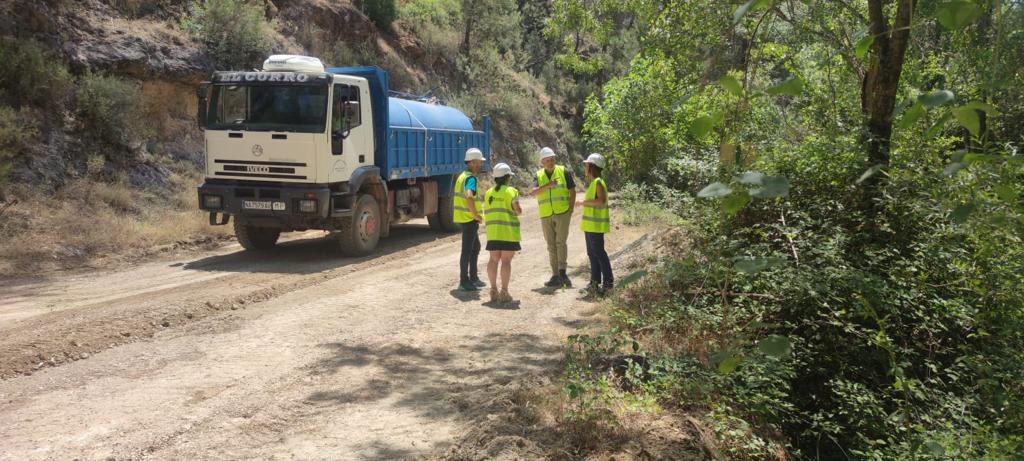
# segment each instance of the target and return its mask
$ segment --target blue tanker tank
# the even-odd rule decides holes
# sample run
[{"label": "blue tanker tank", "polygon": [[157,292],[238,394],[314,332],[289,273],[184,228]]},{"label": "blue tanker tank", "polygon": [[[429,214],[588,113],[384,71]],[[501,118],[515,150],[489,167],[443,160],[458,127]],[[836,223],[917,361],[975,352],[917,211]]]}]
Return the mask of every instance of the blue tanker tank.
[{"label": "blue tanker tank", "polygon": [[[388,96],[388,76],[382,69],[374,67],[327,68],[328,73],[356,76],[368,79],[370,88],[375,129],[375,162],[381,171],[381,176],[388,180],[409,179],[445,176],[449,177],[464,170],[464,155],[466,150],[472,147],[481,149],[486,157],[490,157],[489,145],[490,125],[489,118],[484,116],[482,130],[476,130],[467,116],[455,108]],[[439,181],[442,195],[449,194],[451,182]]]}]

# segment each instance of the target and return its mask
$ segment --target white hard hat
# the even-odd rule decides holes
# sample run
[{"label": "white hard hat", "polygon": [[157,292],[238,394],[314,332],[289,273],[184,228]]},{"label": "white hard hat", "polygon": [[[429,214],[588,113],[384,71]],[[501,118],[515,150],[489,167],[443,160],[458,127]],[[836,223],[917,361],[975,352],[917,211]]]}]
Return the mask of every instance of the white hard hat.
[{"label": "white hard hat", "polygon": [[465,161],[478,160],[484,161],[485,159],[481,150],[477,148],[471,148],[466,151],[465,156]]},{"label": "white hard hat", "polygon": [[602,155],[595,153],[591,153],[585,161],[583,162],[593,164],[599,168],[604,169],[606,165],[606,159]]},{"label": "white hard hat", "polygon": [[549,147],[545,147],[540,150],[539,156],[540,155],[540,160],[546,159],[544,158],[554,157],[556,156],[555,152],[550,148]]},{"label": "white hard hat", "polygon": [[515,175],[512,171],[511,167],[505,163],[499,163],[492,168],[492,174],[494,178],[499,178],[507,176],[513,176]]}]

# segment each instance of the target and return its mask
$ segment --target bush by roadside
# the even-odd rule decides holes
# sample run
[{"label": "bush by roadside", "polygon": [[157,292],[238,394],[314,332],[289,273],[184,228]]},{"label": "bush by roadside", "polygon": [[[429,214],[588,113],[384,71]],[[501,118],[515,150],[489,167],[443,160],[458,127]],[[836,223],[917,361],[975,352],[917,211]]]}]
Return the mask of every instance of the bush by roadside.
[{"label": "bush by roadside", "polygon": [[5,36],[0,38],[0,60],[3,64],[0,68],[0,101],[16,107],[27,105],[56,110],[63,108],[72,81],[69,73],[62,60],[49,50],[33,40]]},{"label": "bush by roadside", "polygon": [[[90,139],[99,147],[112,153],[130,148],[133,143],[146,138],[149,133],[149,129],[143,116],[143,100],[140,88],[136,85],[116,77],[94,74],[86,74],[80,78],[75,91],[75,108],[84,138]],[[119,160],[113,155],[107,155],[110,160]]]},{"label": "bush by roadside", "polygon": [[205,45],[208,54],[218,69],[225,70],[239,70],[252,68],[262,62],[271,50],[271,42],[269,36],[271,25],[267,22],[262,2],[252,2],[245,0],[194,0],[190,6],[188,15],[181,20],[181,27],[194,38]]},{"label": "bush by roadside", "polygon": [[[8,177],[16,162],[22,158],[32,147],[32,141],[38,134],[37,120],[25,108],[17,110],[4,106],[0,106],[0,188],[8,182]],[[0,191],[0,200],[5,196],[0,189]]]}]

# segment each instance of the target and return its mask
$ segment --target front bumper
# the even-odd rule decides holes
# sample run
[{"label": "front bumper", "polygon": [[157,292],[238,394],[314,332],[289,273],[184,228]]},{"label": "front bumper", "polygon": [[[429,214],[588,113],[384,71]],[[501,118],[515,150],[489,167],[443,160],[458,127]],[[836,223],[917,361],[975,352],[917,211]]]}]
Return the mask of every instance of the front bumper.
[{"label": "front bumper", "polygon": [[[324,228],[331,209],[331,190],[325,186],[297,186],[230,184],[207,182],[197,187],[199,208],[212,214],[221,214],[233,216],[238,220],[262,227],[270,227],[291,230]],[[314,210],[304,210],[300,209],[300,202],[316,200]]]}]

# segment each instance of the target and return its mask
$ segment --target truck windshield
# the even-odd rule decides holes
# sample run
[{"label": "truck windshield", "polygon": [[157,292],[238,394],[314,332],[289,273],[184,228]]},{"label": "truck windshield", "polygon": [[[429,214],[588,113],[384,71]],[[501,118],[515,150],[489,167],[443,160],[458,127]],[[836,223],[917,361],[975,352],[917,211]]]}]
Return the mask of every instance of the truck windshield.
[{"label": "truck windshield", "polygon": [[215,130],[271,131],[312,133],[321,133],[325,131],[328,86],[324,85],[214,85],[208,116],[207,129]]}]

